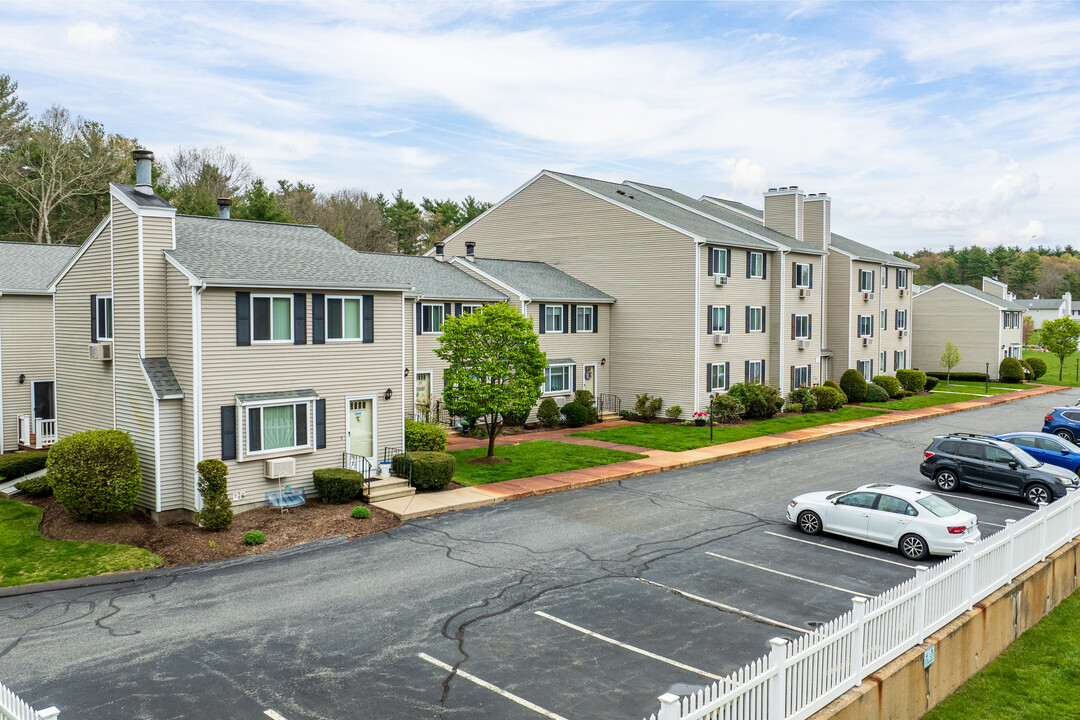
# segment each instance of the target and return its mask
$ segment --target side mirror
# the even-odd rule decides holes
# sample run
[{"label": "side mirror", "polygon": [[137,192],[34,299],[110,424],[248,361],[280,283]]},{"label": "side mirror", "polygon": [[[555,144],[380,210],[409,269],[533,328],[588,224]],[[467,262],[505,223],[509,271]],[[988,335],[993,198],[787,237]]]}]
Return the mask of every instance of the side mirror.
[{"label": "side mirror", "polygon": [[1010,468],[1014,470],[1018,468],[1018,463],[1015,461],[1010,461],[1008,464]]}]

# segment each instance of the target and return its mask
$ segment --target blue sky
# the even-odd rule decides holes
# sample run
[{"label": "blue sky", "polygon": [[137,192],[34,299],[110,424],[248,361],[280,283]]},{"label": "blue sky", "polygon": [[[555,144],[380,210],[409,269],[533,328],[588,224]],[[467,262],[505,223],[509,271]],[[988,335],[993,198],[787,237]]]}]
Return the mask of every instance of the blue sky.
[{"label": "blue sky", "polygon": [[409,196],[502,198],[543,168],[665,185],[692,195],[719,195],[760,206],[763,189],[791,184],[833,196],[833,229],[886,249],[944,248],[951,244],[1080,244],[1080,206],[1072,194],[1080,159],[1080,4],[1033,3],[453,3],[59,3],[37,2],[0,4],[0,71],[13,75],[35,115],[54,102],[140,141],[163,157],[179,146],[220,145],[247,156],[260,176],[313,182],[321,190],[350,187]]}]

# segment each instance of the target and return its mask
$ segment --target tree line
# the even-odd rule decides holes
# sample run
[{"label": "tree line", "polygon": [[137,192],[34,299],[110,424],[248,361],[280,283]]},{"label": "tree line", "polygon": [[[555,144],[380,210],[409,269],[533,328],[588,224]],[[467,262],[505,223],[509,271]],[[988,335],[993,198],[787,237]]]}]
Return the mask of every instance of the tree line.
[{"label": "tree line", "polygon": [[1045,298],[1056,298],[1068,290],[1075,298],[1080,298],[1080,251],[1067,244],[1064,248],[1035,247],[1025,251],[1018,246],[1007,247],[1001,245],[988,250],[977,245],[958,249],[953,246],[944,251],[921,250],[912,254],[897,252],[896,255],[919,265],[913,276],[917,284],[931,285],[943,282],[967,284],[980,289],[982,276],[992,277],[996,272],[1000,281],[1008,283],[1009,289],[1020,297],[1031,297],[1035,295]]},{"label": "tree line", "polygon": [[[245,158],[222,147],[181,148],[154,163],[153,190],[184,214],[217,216],[217,199],[230,197],[232,218],[317,225],[356,250],[420,254],[486,210],[491,204],[468,195],[463,201],[423,197],[420,204],[406,198],[400,189],[390,197],[352,188],[320,193],[312,184],[278,179],[276,186],[265,183]],[[0,74],[0,239],[44,243],[80,243],[109,209],[108,183],[133,183],[135,170],[130,152],[140,146],[137,139],[107,132],[102,124],[74,115],[57,104],[33,118],[17,95],[18,83],[8,75]]]}]

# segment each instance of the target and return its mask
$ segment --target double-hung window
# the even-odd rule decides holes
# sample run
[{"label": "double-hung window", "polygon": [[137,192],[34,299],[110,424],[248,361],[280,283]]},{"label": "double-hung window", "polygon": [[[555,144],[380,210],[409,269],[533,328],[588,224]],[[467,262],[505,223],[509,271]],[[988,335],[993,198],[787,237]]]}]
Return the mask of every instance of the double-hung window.
[{"label": "double-hung window", "polygon": [[545,305],[544,316],[541,320],[544,324],[544,330],[548,333],[558,333],[563,332],[563,309],[562,305]]},{"label": "double-hung window", "polygon": [[794,263],[794,286],[797,288],[807,288],[811,287],[811,265],[808,263]]},{"label": "double-hung window", "polygon": [[326,297],[326,337],[328,341],[358,341],[362,338],[361,327],[361,299],[344,297]]},{"label": "double-hung window", "polygon": [[309,419],[312,406],[311,402],[303,402],[278,405],[270,405],[247,407],[247,453],[252,454],[267,452],[285,451],[312,446]]},{"label": "double-hung window", "polygon": [[251,295],[252,343],[292,342],[293,295]]},{"label": "double-hung window", "polygon": [[809,386],[810,369],[810,365],[805,365],[801,366],[796,366],[793,368],[794,388],[801,388]]},{"label": "double-hung window", "polygon": [[710,261],[712,268],[712,274],[716,275],[725,276],[729,275],[728,261],[729,253],[726,249],[720,248],[710,248]]},{"label": "double-hung window", "polygon": [[441,304],[426,304],[422,305],[422,334],[437,334],[442,332],[443,325],[445,321],[445,305]]},{"label": "double-hung window", "polygon": [[1017,311],[1007,311],[1004,313],[1005,317],[1004,329],[1016,329],[1020,327],[1021,321],[1022,313]]},{"label": "double-hung window", "polygon": [[870,380],[873,375],[873,360],[867,360],[865,361],[857,361],[856,366],[857,371],[862,374],[865,379]]},{"label": "double-hung window", "polygon": [[879,371],[884,374],[887,370],[887,365],[886,363],[887,355],[886,351],[881,351],[879,354]]},{"label": "double-hung window", "polygon": [[810,316],[806,314],[794,316],[794,337],[797,339],[810,339]]},{"label": "double-hung window", "polygon": [[545,368],[544,375],[545,379],[544,386],[544,393],[553,393],[566,392],[570,390],[571,374],[571,366],[567,365],[555,365]]},{"label": "double-hung window", "polygon": [[906,369],[907,366],[906,361],[906,351],[894,351],[894,370]]},{"label": "double-hung window", "polygon": [[466,315],[471,314],[479,310],[483,306],[476,304],[463,304],[461,307],[461,315]]},{"label": "double-hung window", "polygon": [[746,319],[747,325],[747,332],[764,332],[764,321],[765,311],[764,306],[748,306]]},{"label": "double-hung window", "polygon": [[901,310],[897,309],[896,312],[896,330],[904,330],[908,329],[907,320],[907,310]]},{"label": "double-hung window", "polygon": [[881,288],[888,288],[888,272],[887,268],[883,266],[881,269]]},{"label": "double-hung window", "polygon": [[858,315],[858,337],[871,337],[873,334],[873,324],[871,315]]},{"label": "double-hung window", "polygon": [[99,341],[109,341],[113,339],[113,301],[111,296],[97,296],[95,312],[96,336]]},{"label": "double-hung window", "polygon": [[880,327],[882,331],[887,330],[887,310],[883,309],[880,312]]},{"label": "double-hung window", "polygon": [[593,316],[593,307],[590,305],[581,305],[576,307],[576,332],[581,333],[589,333],[593,332],[594,324],[595,320]]},{"label": "double-hung window", "polygon": [[906,289],[908,286],[908,269],[896,269],[896,287],[899,289]]},{"label": "double-hung window", "polygon": [[874,280],[872,271],[864,270],[859,270],[859,292],[874,292]]},{"label": "double-hung window", "polygon": [[710,318],[710,332],[725,334],[730,332],[729,325],[729,320],[727,312],[727,306],[712,306]]},{"label": "double-hung window", "polygon": [[748,252],[748,272],[750,278],[762,279],[765,277],[764,262],[764,253],[760,252]]},{"label": "double-hung window", "polygon": [[714,390],[721,390],[727,388],[726,379],[726,363],[711,363],[709,366],[710,387]]},{"label": "double-hung window", "polygon": [[746,383],[764,383],[764,360],[759,360],[757,361],[748,361],[746,365]]}]

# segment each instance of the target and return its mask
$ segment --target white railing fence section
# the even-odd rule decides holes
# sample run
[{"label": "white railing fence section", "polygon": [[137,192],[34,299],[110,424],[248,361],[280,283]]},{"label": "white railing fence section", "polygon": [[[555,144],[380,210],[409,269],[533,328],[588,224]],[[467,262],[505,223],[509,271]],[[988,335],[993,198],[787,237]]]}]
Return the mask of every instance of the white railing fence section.
[{"label": "white railing fence section", "polygon": [[771,639],[769,653],[692,695],[682,697],[669,693],[659,697],[661,709],[646,720],[803,720],[848,690],[859,686],[864,678],[913,647],[1039,562],[1080,533],[1080,494],[1071,489],[1066,497],[1050,505],[1043,505],[1019,521],[1007,520],[1005,529],[978,541],[969,541],[969,548],[930,568],[918,565],[915,576],[871,599],[856,597],[849,612],[791,642],[780,638]]},{"label": "white railing fence section", "polygon": [[0,720],[57,720],[60,711],[54,706],[41,711],[37,711],[7,687],[0,683]]}]

